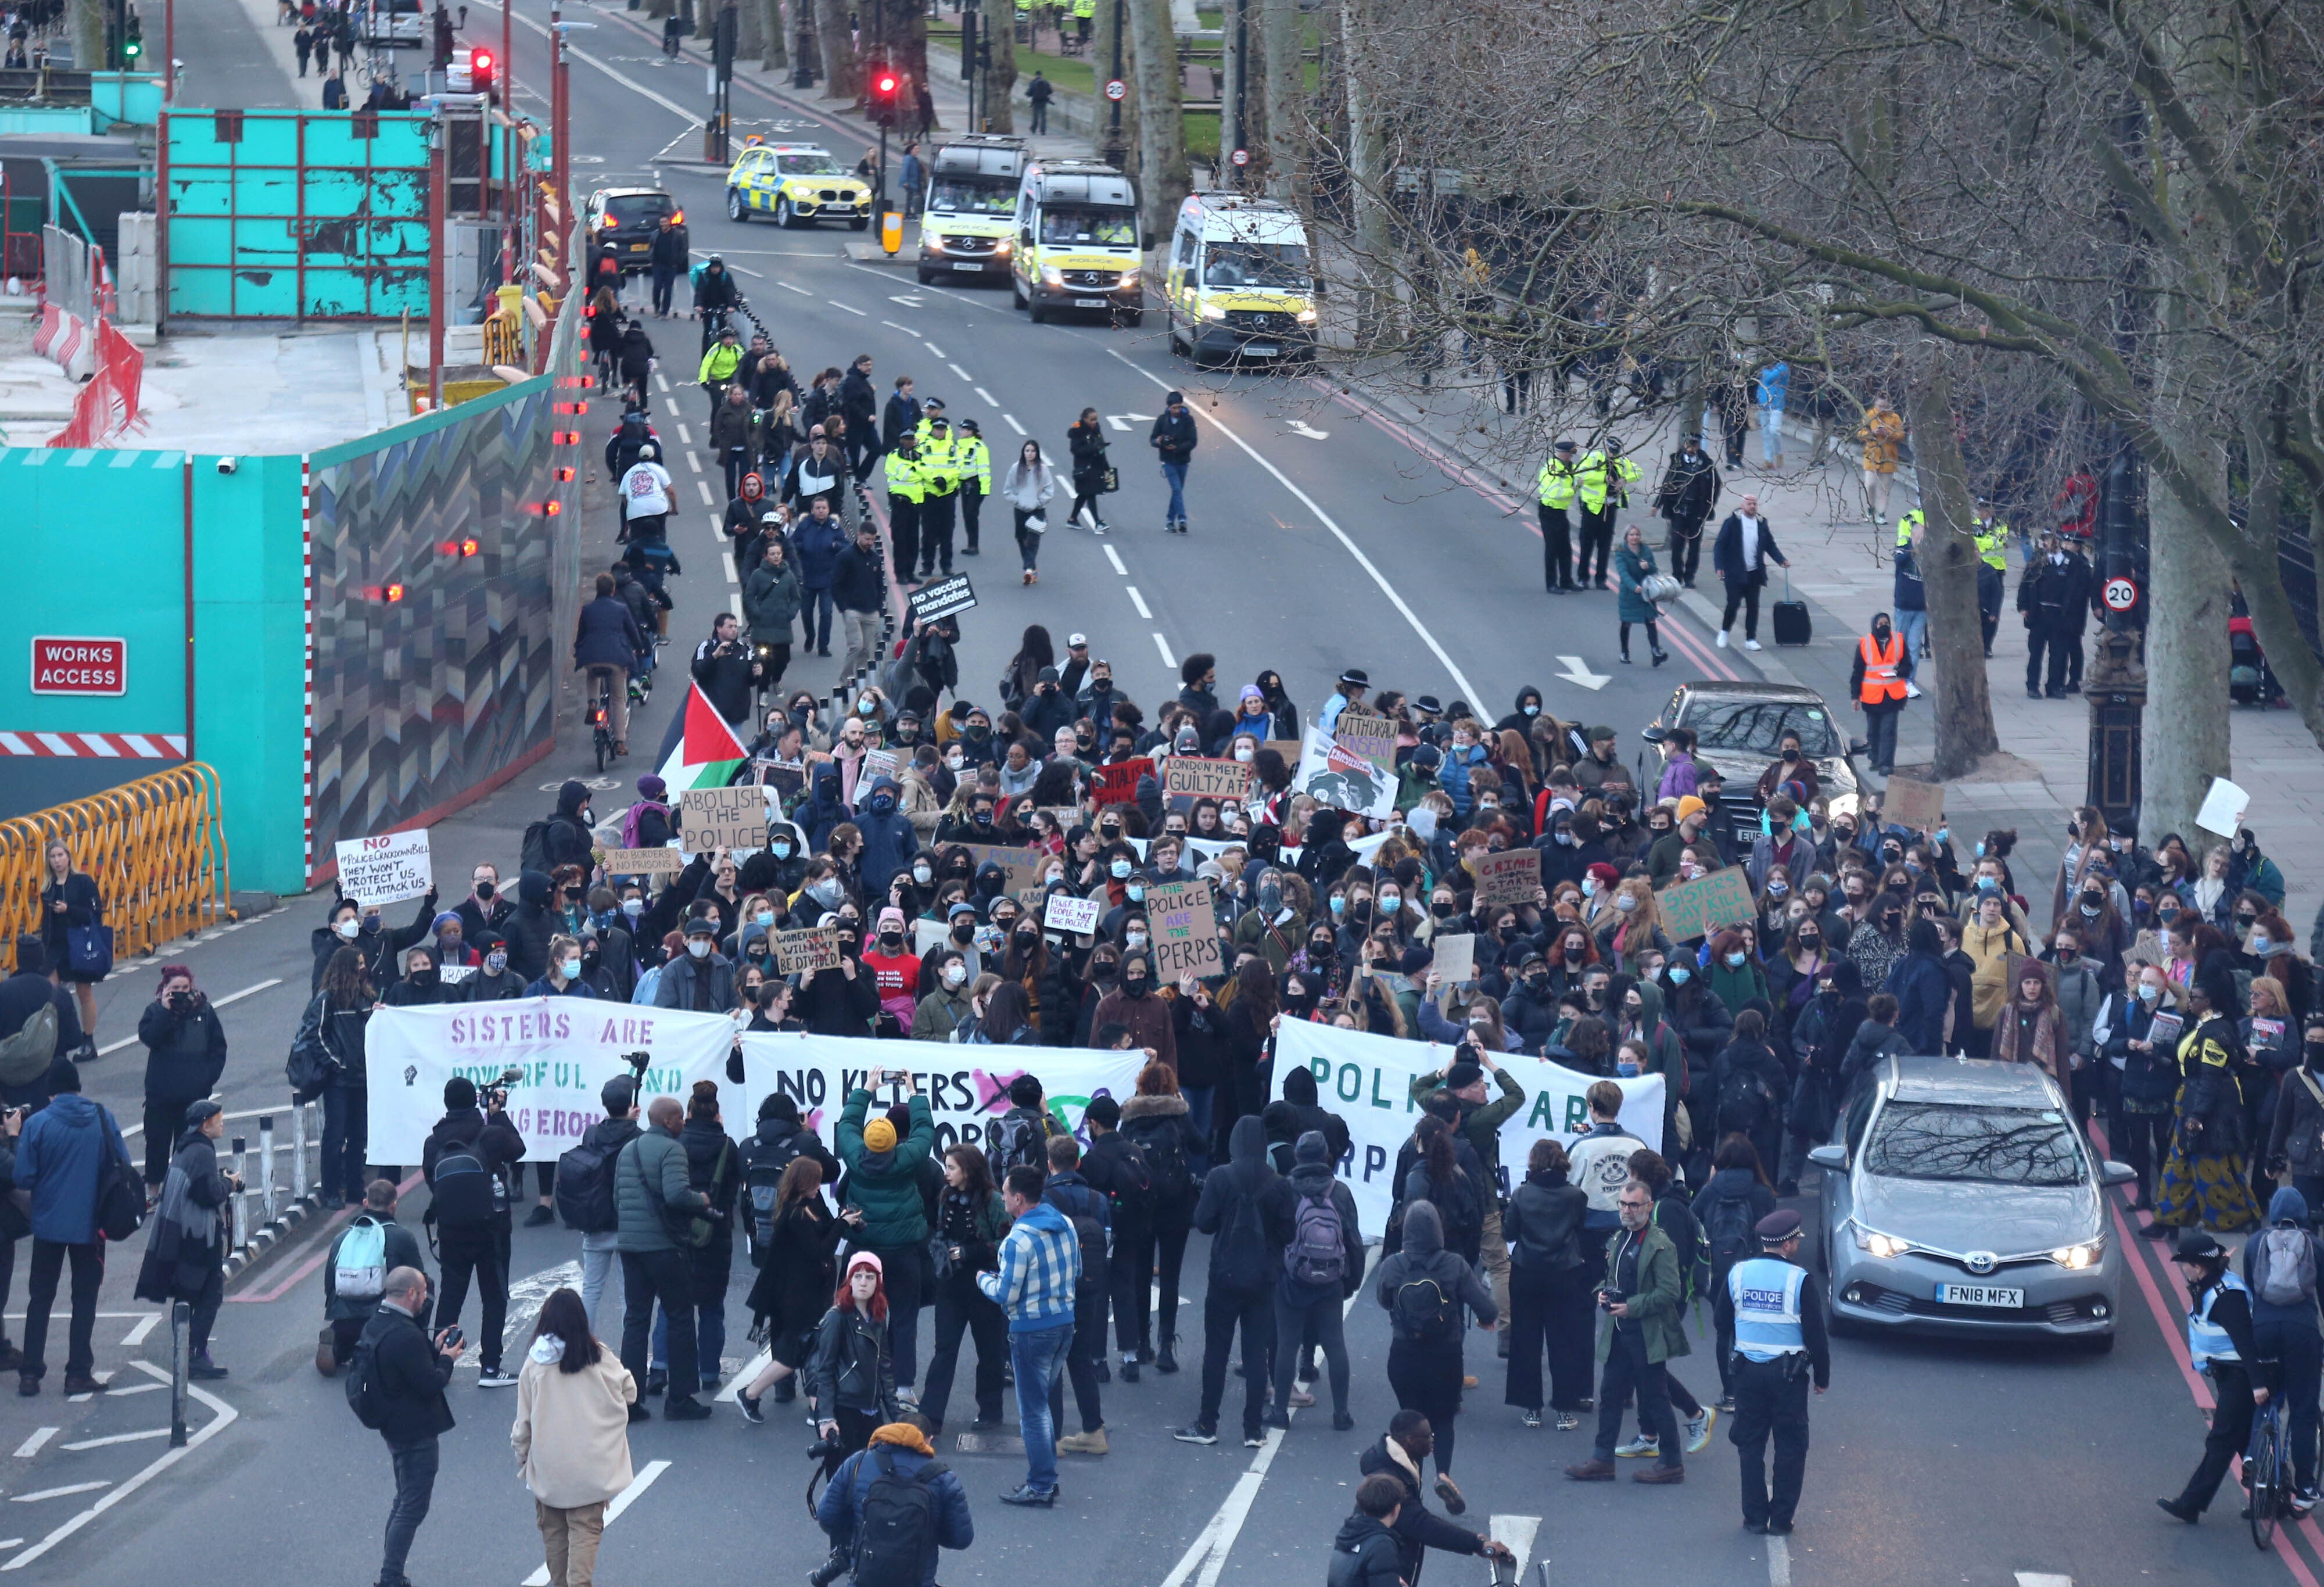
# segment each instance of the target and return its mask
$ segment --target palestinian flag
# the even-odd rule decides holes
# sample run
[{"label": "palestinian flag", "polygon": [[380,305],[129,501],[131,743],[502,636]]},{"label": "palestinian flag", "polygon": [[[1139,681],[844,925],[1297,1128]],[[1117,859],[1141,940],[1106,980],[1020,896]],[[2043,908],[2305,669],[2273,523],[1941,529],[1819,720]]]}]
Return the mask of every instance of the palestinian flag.
[{"label": "palestinian flag", "polygon": [[689,789],[725,787],[746,755],[745,749],[705,695],[698,682],[691,683],[683,715],[682,731],[659,772],[675,804],[676,796]]}]

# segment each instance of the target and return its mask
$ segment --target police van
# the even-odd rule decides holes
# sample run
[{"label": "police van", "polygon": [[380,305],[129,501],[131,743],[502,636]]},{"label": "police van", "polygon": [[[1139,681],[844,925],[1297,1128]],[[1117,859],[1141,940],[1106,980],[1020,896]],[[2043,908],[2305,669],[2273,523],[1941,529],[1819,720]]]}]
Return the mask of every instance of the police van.
[{"label": "police van", "polygon": [[1298,214],[1275,200],[1230,192],[1197,192],[1185,198],[1177,215],[1165,266],[1165,296],[1170,347],[1201,363],[1206,356],[1287,362],[1313,359],[1314,350],[1314,279],[1306,234]]},{"label": "police van", "polygon": [[1006,279],[1009,275],[1016,199],[1027,157],[1023,139],[994,134],[969,134],[937,146],[929,158],[927,195],[921,219],[918,275],[922,285],[945,279],[970,281]]},{"label": "police van", "polygon": [[1142,321],[1141,245],[1136,188],[1130,180],[1111,166],[1094,161],[1037,160],[1027,165],[1017,194],[1011,278],[1013,300],[1038,323],[1056,310],[1102,310],[1134,327]]}]

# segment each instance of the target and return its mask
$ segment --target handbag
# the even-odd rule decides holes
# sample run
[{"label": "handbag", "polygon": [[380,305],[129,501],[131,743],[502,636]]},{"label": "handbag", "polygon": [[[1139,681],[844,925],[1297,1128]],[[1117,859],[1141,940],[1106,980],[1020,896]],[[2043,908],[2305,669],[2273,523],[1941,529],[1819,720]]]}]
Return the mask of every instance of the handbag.
[{"label": "handbag", "polygon": [[100,1104],[98,1111],[105,1129],[109,1132],[106,1142],[107,1157],[98,1175],[95,1212],[98,1229],[107,1241],[124,1241],[135,1234],[143,1223],[147,1205],[142,1174],[124,1156],[113,1153],[110,1149],[112,1137],[119,1133],[111,1113]]},{"label": "handbag", "polygon": [[114,931],[108,925],[69,927],[66,931],[66,970],[75,977],[96,982],[109,975],[114,962]]},{"label": "handbag", "polygon": [[1658,604],[1676,597],[1682,587],[1680,581],[1674,576],[1666,574],[1654,574],[1647,577],[1639,586],[1642,595],[1648,603]]},{"label": "handbag", "polygon": [[1113,494],[1119,491],[1119,474],[1116,468],[1110,466],[1104,470],[1100,484],[1100,494]]},{"label": "handbag", "polygon": [[308,1010],[316,1020],[310,1027],[304,1020],[292,1043],[286,1064],[286,1079],[292,1090],[294,1102],[305,1103],[321,1095],[343,1066],[330,1051],[322,1029],[321,1016],[317,1008],[323,1001],[319,993]]}]

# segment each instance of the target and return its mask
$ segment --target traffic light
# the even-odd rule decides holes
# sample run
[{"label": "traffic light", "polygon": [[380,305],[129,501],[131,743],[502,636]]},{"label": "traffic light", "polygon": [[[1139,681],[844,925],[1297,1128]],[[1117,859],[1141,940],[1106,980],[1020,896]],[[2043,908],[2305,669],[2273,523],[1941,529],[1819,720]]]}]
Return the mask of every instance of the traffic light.
[{"label": "traffic light", "polygon": [[137,13],[133,8],[128,14],[123,50],[124,69],[135,69],[143,54],[142,22]]},{"label": "traffic light", "polygon": [[901,79],[899,72],[884,61],[873,61],[868,65],[866,72],[867,92],[872,120],[885,125],[892,119],[897,108]]},{"label": "traffic light", "polygon": [[472,92],[491,97],[494,93],[496,61],[491,50],[479,47],[471,49],[469,59],[469,73]]}]

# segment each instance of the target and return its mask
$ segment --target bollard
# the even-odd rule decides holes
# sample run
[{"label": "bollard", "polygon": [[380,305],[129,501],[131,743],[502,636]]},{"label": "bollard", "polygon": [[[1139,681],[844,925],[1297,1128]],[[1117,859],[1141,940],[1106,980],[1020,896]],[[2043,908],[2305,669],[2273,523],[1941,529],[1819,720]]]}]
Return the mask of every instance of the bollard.
[{"label": "bollard", "polygon": [[277,1215],[274,1127],[272,1115],[263,1115],[259,1121],[259,1192],[261,1202],[263,1225],[271,1225]]},{"label": "bollard", "polygon": [[170,1444],[172,1448],[183,1447],[188,1444],[187,1407],[189,1365],[190,1305],[178,1300],[171,1308],[171,1329],[172,1357],[171,1379],[171,1419]]},{"label": "bollard", "polygon": [[291,1167],[291,1195],[294,1202],[304,1204],[311,1185],[307,1160],[309,1142],[309,1103],[294,1103],[291,1113],[293,1162]]},{"label": "bollard", "polygon": [[[245,1249],[249,1242],[248,1199],[245,1194],[237,1190],[233,1198],[232,1242],[231,1250],[237,1251]],[[246,1163],[247,1148],[245,1137],[233,1138],[232,1149],[236,1171],[247,1184]]]}]

